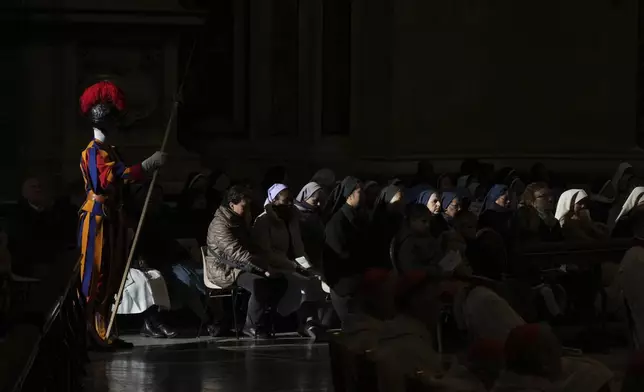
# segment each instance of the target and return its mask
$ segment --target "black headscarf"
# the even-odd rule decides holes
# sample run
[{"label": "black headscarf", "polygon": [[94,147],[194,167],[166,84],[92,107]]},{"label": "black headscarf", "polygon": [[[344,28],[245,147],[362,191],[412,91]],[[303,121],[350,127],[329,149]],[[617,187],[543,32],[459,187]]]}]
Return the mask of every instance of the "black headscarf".
[{"label": "black headscarf", "polygon": [[323,210],[323,216],[326,222],[345,204],[347,199],[360,185],[360,180],[354,177],[348,176],[343,179],[341,183],[334,188],[328,198]]},{"label": "black headscarf", "polygon": [[372,220],[376,218],[380,214],[386,211],[387,206],[395,196],[398,193],[402,190],[400,186],[391,184],[382,189],[379,195],[374,204],[374,209],[371,216]]}]

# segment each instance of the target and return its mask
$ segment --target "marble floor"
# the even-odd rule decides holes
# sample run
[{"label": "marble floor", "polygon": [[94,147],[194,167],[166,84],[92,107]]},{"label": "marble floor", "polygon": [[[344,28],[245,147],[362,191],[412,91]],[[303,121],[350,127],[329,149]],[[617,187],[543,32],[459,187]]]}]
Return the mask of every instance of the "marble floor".
[{"label": "marble floor", "polygon": [[[114,353],[90,353],[91,362],[87,368],[86,391],[97,392],[111,391],[120,392],[191,392],[195,391],[212,392],[316,392],[333,391],[327,344],[314,344],[293,334],[280,334],[276,340],[257,341],[246,338],[238,340],[233,338],[215,339],[207,337],[195,339],[196,332],[187,334],[185,338],[169,339],[158,339],[144,338],[137,335],[123,335],[123,339],[136,345],[133,350]],[[628,349],[612,349],[610,354],[592,354],[588,356],[602,362],[616,373],[611,390],[619,392],[628,356]]]},{"label": "marble floor", "polygon": [[331,379],[327,344],[310,344],[308,340],[285,334],[274,340],[264,341],[202,338],[178,339],[152,339],[135,336],[123,336],[124,340],[134,343],[136,347],[130,351],[107,354],[93,354],[87,370],[86,390],[96,392],[110,391],[123,392],[168,392],[172,391],[191,392],[195,391],[212,392],[226,391],[231,392],[320,392],[333,390]]}]

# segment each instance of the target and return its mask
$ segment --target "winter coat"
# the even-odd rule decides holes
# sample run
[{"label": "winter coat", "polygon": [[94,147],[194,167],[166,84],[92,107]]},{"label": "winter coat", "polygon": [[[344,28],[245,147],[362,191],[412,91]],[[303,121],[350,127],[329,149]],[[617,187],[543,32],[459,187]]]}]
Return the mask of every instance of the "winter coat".
[{"label": "winter coat", "polygon": [[295,202],[296,206],[300,212],[299,217],[301,233],[305,251],[310,259],[309,261],[314,269],[320,271],[322,270],[322,262],[325,239],[325,227],[320,214],[316,210],[309,208],[305,203]]},{"label": "winter coat", "polygon": [[365,254],[368,249],[366,241],[366,226],[356,210],[347,204],[345,204],[333,215],[327,224],[325,230],[326,239],[324,253],[324,274],[327,283],[332,287],[342,278],[351,277],[363,273],[366,267],[367,263]]},{"label": "winter coat", "polygon": [[252,238],[262,255],[272,269],[283,270],[294,270],[295,266],[295,259],[299,257],[306,257],[300,231],[299,222],[299,211],[293,206],[291,215],[287,223],[275,213],[272,204],[267,204],[263,213],[256,218],[252,231]]},{"label": "winter coat", "polygon": [[526,324],[525,322],[514,310],[507,301],[489,288],[481,286],[475,286],[475,287],[463,290],[459,292],[454,302],[454,316],[461,330],[467,330],[472,341],[479,339],[489,339],[504,342],[512,329],[520,325]]},{"label": "winter coat", "polygon": [[244,219],[226,206],[221,206],[216,212],[208,230],[207,241],[210,259],[206,261],[206,273],[209,280],[223,288],[231,286],[242,271],[262,273],[268,269],[268,264],[258,256],[256,248],[251,239],[250,231]]}]

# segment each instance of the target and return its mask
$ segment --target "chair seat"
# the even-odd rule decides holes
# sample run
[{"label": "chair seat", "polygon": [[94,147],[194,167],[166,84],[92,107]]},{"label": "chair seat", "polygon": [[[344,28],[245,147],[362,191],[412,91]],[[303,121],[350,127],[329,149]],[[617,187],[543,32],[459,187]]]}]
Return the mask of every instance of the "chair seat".
[{"label": "chair seat", "polygon": [[[225,290],[225,289],[213,283],[209,280],[206,278],[204,278],[204,284],[208,289],[217,290]],[[205,272],[204,273],[205,275]]]}]

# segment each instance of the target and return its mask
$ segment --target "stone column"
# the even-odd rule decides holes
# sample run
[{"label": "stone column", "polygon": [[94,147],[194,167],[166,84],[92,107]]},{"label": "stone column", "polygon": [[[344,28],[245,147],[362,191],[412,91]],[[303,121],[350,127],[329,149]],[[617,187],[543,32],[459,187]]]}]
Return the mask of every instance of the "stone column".
[{"label": "stone column", "polygon": [[272,95],[271,82],[271,73],[272,63],[271,49],[272,1],[250,1],[249,52],[248,66],[249,96],[249,114],[248,112],[251,140],[253,141],[270,133],[271,119],[271,99]]},{"label": "stone column", "polygon": [[392,76],[393,37],[394,31],[393,26],[395,14],[392,0],[353,0],[351,33],[352,37],[352,139],[359,142],[364,154],[383,154],[392,153],[395,148],[390,139],[392,135]]},{"label": "stone column", "polygon": [[26,77],[24,87],[29,108],[23,135],[24,143],[20,152],[22,167],[25,171],[24,175],[39,175],[50,178],[58,174],[60,162],[59,158],[63,140],[61,130],[60,113],[61,109],[59,93],[61,65],[60,49],[55,42],[33,42],[23,49]]},{"label": "stone column", "polygon": [[234,114],[234,125],[235,129],[245,130],[249,126],[248,115],[248,103],[250,99],[248,86],[249,54],[248,48],[249,36],[249,8],[252,1],[246,0],[235,0],[233,5],[234,21],[234,81],[233,86]]},{"label": "stone column", "polygon": [[299,90],[299,117],[298,125],[300,141],[308,145],[317,142],[321,135],[321,77],[322,55],[322,26],[323,0],[301,0],[299,4]]}]

